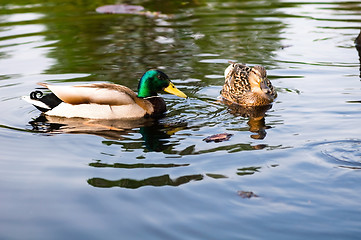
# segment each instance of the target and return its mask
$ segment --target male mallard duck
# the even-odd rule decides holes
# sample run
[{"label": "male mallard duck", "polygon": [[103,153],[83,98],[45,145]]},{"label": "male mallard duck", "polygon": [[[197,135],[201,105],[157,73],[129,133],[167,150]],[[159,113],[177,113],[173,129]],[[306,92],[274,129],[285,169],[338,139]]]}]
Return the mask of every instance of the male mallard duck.
[{"label": "male mallard duck", "polygon": [[138,95],[127,87],[115,84],[104,83],[70,86],[61,86],[51,85],[44,83],[39,84],[49,89],[52,93],[45,95],[39,91],[34,91],[28,96],[22,98],[32,104],[47,115],[65,117],[70,118],[75,117],[95,119],[135,119],[145,117],[156,117],[163,114],[166,110],[165,100],[156,94],[162,90],[180,97],[186,98],[187,96],[175,87],[166,74],[158,70],[148,70],[142,77],[138,85]]},{"label": "male mallard duck", "polygon": [[260,106],[269,105],[276,98],[277,94],[267,76],[265,68],[261,66],[255,66],[252,68],[242,64],[230,62],[231,64],[226,69],[224,74],[225,76],[225,83],[221,92],[221,96],[227,101],[241,105],[248,106]]}]

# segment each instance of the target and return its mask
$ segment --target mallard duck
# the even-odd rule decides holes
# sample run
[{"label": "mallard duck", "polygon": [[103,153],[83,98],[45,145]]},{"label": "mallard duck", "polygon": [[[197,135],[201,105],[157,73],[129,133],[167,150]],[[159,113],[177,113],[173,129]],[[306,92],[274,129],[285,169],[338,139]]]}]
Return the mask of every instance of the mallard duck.
[{"label": "mallard duck", "polygon": [[221,96],[228,102],[246,106],[260,106],[269,105],[278,96],[267,76],[266,69],[262,66],[255,66],[251,68],[243,64],[230,62],[230,66],[226,67],[224,74],[225,78],[225,82],[222,90],[221,91]]},{"label": "mallard duck", "polygon": [[165,100],[156,94],[162,90],[180,97],[186,98],[187,96],[175,87],[166,74],[159,70],[149,70],[141,78],[138,85],[138,94],[127,87],[121,85],[106,83],[100,83],[83,85],[67,86],[52,85],[45,83],[38,84],[49,89],[52,93],[45,95],[40,91],[34,91],[28,96],[22,98],[32,104],[47,115],[71,118],[76,117],[94,119],[134,119],[146,117],[157,117],[163,114],[166,110]]}]

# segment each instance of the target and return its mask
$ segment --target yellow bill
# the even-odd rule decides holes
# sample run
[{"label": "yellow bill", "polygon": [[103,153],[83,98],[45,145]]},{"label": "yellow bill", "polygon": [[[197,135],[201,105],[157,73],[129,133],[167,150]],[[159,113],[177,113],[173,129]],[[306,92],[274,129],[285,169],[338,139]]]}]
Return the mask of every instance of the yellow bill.
[{"label": "yellow bill", "polygon": [[169,93],[172,94],[173,94],[179,97],[187,98],[187,97],[182,91],[178,90],[172,82],[170,82],[169,86],[164,89],[164,91]]}]

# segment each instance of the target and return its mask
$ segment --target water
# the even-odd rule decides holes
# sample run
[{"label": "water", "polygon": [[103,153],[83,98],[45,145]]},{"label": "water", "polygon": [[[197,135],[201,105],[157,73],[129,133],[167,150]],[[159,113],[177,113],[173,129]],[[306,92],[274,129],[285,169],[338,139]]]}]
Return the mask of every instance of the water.
[{"label": "water", "polygon": [[[293,239],[358,239],[361,232],[360,176],[361,162],[360,145],[361,90],[359,57],[353,41],[360,31],[361,2],[355,1],[168,1],[134,1],[149,10],[167,14],[166,19],[137,15],[105,15],[94,12],[98,6],[114,3],[107,1],[31,1],[15,0],[2,3],[0,10],[0,151],[0,239]],[[140,76],[149,68],[159,68],[166,72],[177,86],[190,97],[187,101],[168,94],[163,94],[169,110],[166,117],[157,122],[107,122],[124,130],[118,131],[84,125],[82,121],[53,119],[49,122],[35,121],[41,113],[19,98],[35,89],[37,82],[66,83],[113,82],[136,89]],[[263,65],[278,92],[278,97],[263,119],[250,118],[217,102],[228,60]],[[210,135],[225,132],[233,134],[229,141],[207,144],[203,139]],[[238,191],[251,191],[259,197],[241,198]]]}]

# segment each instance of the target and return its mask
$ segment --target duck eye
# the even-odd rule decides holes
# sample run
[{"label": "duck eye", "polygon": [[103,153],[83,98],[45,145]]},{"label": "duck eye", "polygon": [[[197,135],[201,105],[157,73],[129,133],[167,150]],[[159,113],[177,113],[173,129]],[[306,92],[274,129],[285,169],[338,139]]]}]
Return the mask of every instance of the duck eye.
[{"label": "duck eye", "polygon": [[259,77],[261,77],[261,75],[259,71],[254,69],[252,69],[252,72]]}]

